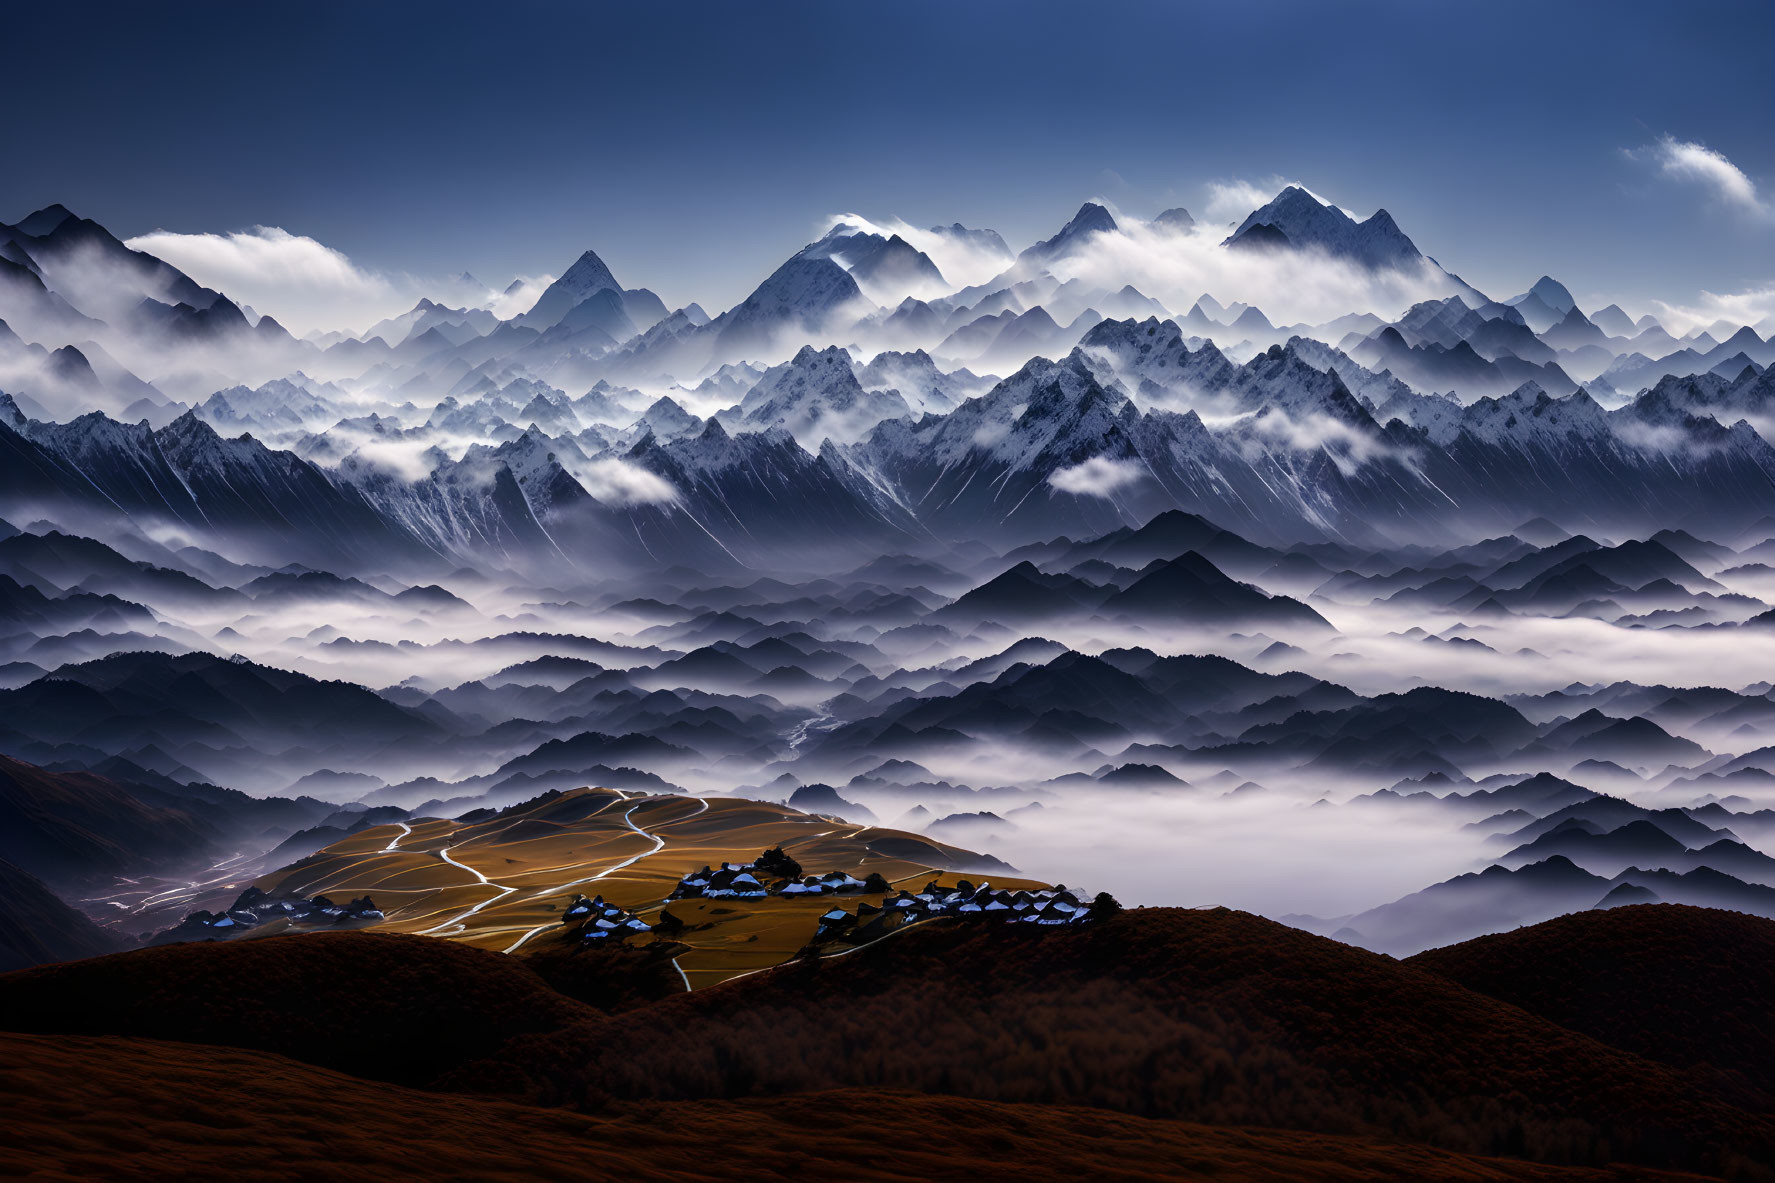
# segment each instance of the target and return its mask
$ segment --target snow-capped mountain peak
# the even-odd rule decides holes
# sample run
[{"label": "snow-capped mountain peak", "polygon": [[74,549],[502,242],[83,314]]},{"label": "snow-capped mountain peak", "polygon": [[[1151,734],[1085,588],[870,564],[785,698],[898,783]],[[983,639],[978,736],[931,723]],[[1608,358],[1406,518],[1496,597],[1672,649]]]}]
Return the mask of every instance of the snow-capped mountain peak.
[{"label": "snow-capped mountain peak", "polygon": [[1046,265],[1065,257],[1078,249],[1092,236],[1118,230],[1118,224],[1105,206],[1092,202],[1085,202],[1073,217],[1051,238],[1034,244],[1019,255],[1019,262],[1034,265]]},{"label": "snow-capped mountain peak", "polygon": [[1414,266],[1424,257],[1384,209],[1359,223],[1338,207],[1324,203],[1299,186],[1288,186],[1264,206],[1249,214],[1224,244],[1231,246],[1273,248],[1277,247],[1312,248],[1374,268]]},{"label": "snow-capped mountain peak", "polygon": [[588,249],[556,280],[546,289],[533,307],[520,318],[521,323],[540,329],[555,325],[574,307],[599,292],[612,291],[621,294],[622,288],[608,267],[594,251]]},{"label": "snow-capped mountain peak", "polygon": [[752,430],[787,429],[803,447],[815,452],[826,438],[849,444],[883,420],[910,415],[910,409],[897,391],[866,391],[857,380],[848,352],[835,346],[820,350],[805,345],[790,362],[770,369],[742,399],[736,416],[725,416],[730,426],[743,425]]}]

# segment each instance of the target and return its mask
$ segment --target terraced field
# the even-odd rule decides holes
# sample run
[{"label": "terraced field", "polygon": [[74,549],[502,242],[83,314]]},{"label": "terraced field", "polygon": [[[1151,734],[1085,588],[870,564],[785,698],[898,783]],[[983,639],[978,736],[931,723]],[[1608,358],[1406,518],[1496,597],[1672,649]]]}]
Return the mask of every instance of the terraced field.
[{"label": "terraced field", "polygon": [[[587,787],[477,820],[422,819],[365,830],[258,880],[256,886],[275,895],[371,896],[387,917],[378,929],[443,937],[511,954],[552,939],[574,894],[597,895],[655,922],[680,878],[706,865],[749,862],[766,849],[780,846],[811,875],[841,870],[862,879],[877,872],[897,888],[984,878],[1006,888],[1046,886],[1036,881],[991,873],[979,855],[901,831],[853,824],[748,799],[645,795]],[[689,988],[700,988],[787,960],[811,940],[819,917],[837,899],[850,909],[860,900],[880,903],[879,894],[751,900],[699,899],[671,901],[671,912],[686,925],[677,940],[689,948],[674,959]],[[629,942],[644,945],[655,938],[640,935]]]}]

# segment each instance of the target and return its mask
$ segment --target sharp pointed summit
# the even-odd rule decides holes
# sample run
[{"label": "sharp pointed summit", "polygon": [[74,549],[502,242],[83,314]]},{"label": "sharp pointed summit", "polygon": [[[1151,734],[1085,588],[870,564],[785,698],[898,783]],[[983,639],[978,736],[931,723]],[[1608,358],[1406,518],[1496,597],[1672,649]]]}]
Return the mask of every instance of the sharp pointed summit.
[{"label": "sharp pointed summit", "polygon": [[1026,249],[1019,257],[1020,262],[1044,264],[1060,259],[1078,249],[1092,236],[1118,230],[1118,225],[1108,209],[1094,202],[1087,202],[1059,232],[1049,239],[1037,243]]},{"label": "sharp pointed summit", "polygon": [[1225,242],[1226,246],[1248,249],[1317,249],[1335,257],[1352,260],[1370,268],[1394,268],[1418,265],[1424,256],[1383,208],[1360,223],[1336,206],[1323,202],[1300,186],[1288,186],[1264,206],[1250,213]]},{"label": "sharp pointed summit", "polygon": [[1548,276],[1542,276],[1528,291],[1507,301],[1510,305],[1519,306],[1531,298],[1563,318],[1576,307],[1576,302],[1564,285]]},{"label": "sharp pointed summit", "polygon": [[13,228],[28,236],[41,238],[48,236],[64,223],[77,217],[64,206],[58,203],[37,210],[22,220]]},{"label": "sharp pointed summit", "polygon": [[541,295],[534,306],[520,318],[522,323],[540,329],[555,325],[577,305],[602,291],[612,291],[621,294],[622,289],[609,269],[595,252],[588,249],[555,281]]}]

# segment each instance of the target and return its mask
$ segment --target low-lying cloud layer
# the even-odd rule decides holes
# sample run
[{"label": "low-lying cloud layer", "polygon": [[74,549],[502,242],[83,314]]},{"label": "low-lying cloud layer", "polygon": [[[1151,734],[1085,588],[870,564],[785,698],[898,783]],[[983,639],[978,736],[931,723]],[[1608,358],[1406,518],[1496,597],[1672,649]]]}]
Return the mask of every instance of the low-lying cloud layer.
[{"label": "low-lying cloud layer", "polygon": [[185,234],[159,230],[127,240],[126,245],[165,260],[204,286],[220,290],[264,315],[270,315],[296,335],[347,328],[360,329],[376,321],[405,312],[421,297],[490,308],[503,318],[515,315],[531,306],[553,277],[519,277],[517,289],[497,291],[461,278],[436,283],[406,274],[386,274],[359,265],[342,251],[279,227],[257,226],[241,232]]},{"label": "low-lying cloud layer", "polygon": [[1766,336],[1775,332],[1775,284],[1767,284],[1739,292],[1722,294],[1703,290],[1695,301],[1685,304],[1657,302],[1658,316],[1672,331],[1684,333],[1708,328],[1723,320],[1735,325],[1752,325]]},{"label": "low-lying cloud layer", "polygon": [[1075,254],[1053,263],[1052,272],[1062,280],[1080,279],[1090,286],[1115,291],[1129,284],[1181,316],[1205,293],[1211,294],[1224,305],[1243,303],[1257,306],[1274,325],[1322,323],[1353,312],[1372,312],[1390,320],[1418,301],[1445,297],[1455,290],[1447,275],[1428,262],[1417,268],[1375,270],[1313,250],[1249,251],[1227,250],[1221,245],[1228,233],[1224,225],[1201,223],[1187,230],[1177,230],[1122,217],[1116,231],[1091,236]]},{"label": "low-lying cloud layer", "polygon": [[961,288],[985,282],[1004,270],[1009,261],[1005,254],[958,236],[913,226],[897,218],[875,219],[849,213],[830,217],[821,229],[822,235],[841,224],[852,226],[886,237],[897,235],[929,257],[952,287]]}]

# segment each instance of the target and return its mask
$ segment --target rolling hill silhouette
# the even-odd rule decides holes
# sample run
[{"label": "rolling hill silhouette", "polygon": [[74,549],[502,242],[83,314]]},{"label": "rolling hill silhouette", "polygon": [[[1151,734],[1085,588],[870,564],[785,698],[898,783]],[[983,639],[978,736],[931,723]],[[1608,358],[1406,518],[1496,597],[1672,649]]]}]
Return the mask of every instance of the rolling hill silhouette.
[{"label": "rolling hill silhouette", "polygon": [[1680,1068],[1706,1066],[1738,1073],[1762,1094],[1764,1108],[1775,1102],[1775,1023],[1762,986],[1775,972],[1775,921],[1729,911],[1672,904],[1645,904],[1574,913],[1539,924],[1417,954],[1407,962],[1607,1043]]},{"label": "rolling hill silhouette", "polygon": [[[1461,1183],[1595,1183],[1694,1178],[1650,1171],[1549,1166],[1503,1158],[1481,1158],[1377,1139],[1172,1122],[1078,1107],[1021,1105],[873,1090],[849,1090],[750,1100],[614,1106],[592,1115],[369,1082],[263,1052],[170,1045],[149,1039],[0,1035],[0,1055],[13,1069],[0,1078],[0,1101],[9,1117],[0,1127],[0,1155],[21,1171],[90,1178],[203,1178],[408,1180],[421,1163],[462,1178],[576,1181],[595,1176],[655,1182],[706,1177],[720,1162],[787,1162],[810,1177],[887,1183],[912,1177],[1014,1183],[1032,1179],[1177,1178],[1178,1174],[1277,1183],[1309,1178],[1334,1183],[1457,1181]],[[85,1104],[71,1105],[60,1097],[69,1079],[80,1079]],[[150,1162],[132,1155],[145,1141],[155,1148]]]},{"label": "rolling hill silhouette", "polygon": [[1367,1132],[1464,1150],[1558,1160],[1719,1163],[1739,1153],[1765,1154],[1775,1123],[1736,1107],[1700,1079],[1580,1035],[1411,967],[1238,912],[1144,909],[1064,934],[959,926],[931,926],[835,960],[804,962],[580,1027],[514,1041],[494,1063],[464,1067],[452,1079],[467,1086],[483,1071],[522,1074],[539,1100],[585,1102],[611,1096],[686,1100],[848,1087],[903,1088],[1025,1103],[1082,1103],[1141,1115],[1343,1132]]},{"label": "rolling hill silhouette", "polygon": [[[93,1057],[99,1075],[81,1086],[110,1096],[103,1123],[74,1123],[84,1144],[102,1148],[118,1121],[140,1119],[164,1133],[166,1154],[202,1157],[234,1143],[264,1115],[322,1114],[349,1097],[362,1112],[324,1152],[347,1157],[358,1140],[430,1113],[460,1113],[422,1141],[469,1155],[504,1155],[509,1138],[481,1136],[492,1113],[524,1130],[546,1159],[555,1132],[584,1118],[459,1095],[489,1094],[587,1110],[615,1141],[582,1135],[586,1154],[625,1149],[642,1178],[708,1131],[729,1130],[737,1146],[782,1122],[812,1122],[821,1132],[807,1145],[854,1153],[865,1130],[956,1145],[963,1158],[1001,1146],[1000,1162],[969,1177],[1051,1177],[1022,1156],[1055,1139],[1063,1154],[1085,1154],[1071,1136],[1086,1128],[1159,1147],[1192,1143],[1217,1162],[1235,1146],[1256,1157],[1225,1159],[1234,1177],[1338,1177],[1354,1139],[1386,1140],[1367,1177],[1560,1178],[1524,1164],[1477,1163],[1451,1155],[1491,1154],[1554,1163],[1731,1171],[1752,1180],[1775,1144],[1775,1116],[1749,1070],[1714,1062],[1706,1028],[1716,1002],[1756,1019],[1768,936],[1702,995],[1671,987],[1649,1004],[1636,989],[1681,983],[1722,933],[1687,940],[1668,923],[1641,949],[1683,951],[1664,969],[1610,987],[1595,1023],[1561,1012],[1570,1026],[1453,981],[1502,965],[1483,985],[1503,993],[1514,963],[1484,945],[1409,965],[1230,910],[1141,909],[1063,931],[936,922],[832,959],[804,961],[658,1002],[599,985],[608,1014],[551,989],[562,968],[424,938],[352,931],[154,948],[0,977],[0,1015],[36,1066]],[[1647,1042],[1631,1013],[1650,1006],[1642,1027],[1678,1013],[1683,1036],[1667,1047]],[[222,1131],[205,1123],[230,1090],[259,1099]],[[156,1126],[155,1086],[178,1095],[180,1130]],[[1509,938],[1558,948],[1562,930],[1547,924]],[[956,1127],[967,1120],[1020,1132],[1001,1143]],[[1617,932],[1639,933],[1636,915],[1653,907],[1603,915]],[[270,1104],[301,1080],[318,1106]],[[1125,1172],[1089,1155],[1074,1160],[1086,1177]],[[619,1132],[633,1118],[654,1131],[648,1148]],[[12,1120],[50,1121],[41,1104],[18,1103]],[[1602,1042],[1583,1025],[1640,1046],[1642,1054]],[[616,973],[660,964],[643,949]],[[1323,1169],[1298,1161],[1305,1145],[1324,1156]],[[1699,917],[1739,933],[1741,917]],[[1563,980],[1530,965],[1528,982]],[[658,1122],[686,1136],[658,1138]],[[1582,965],[1564,978],[1583,989]]]}]

